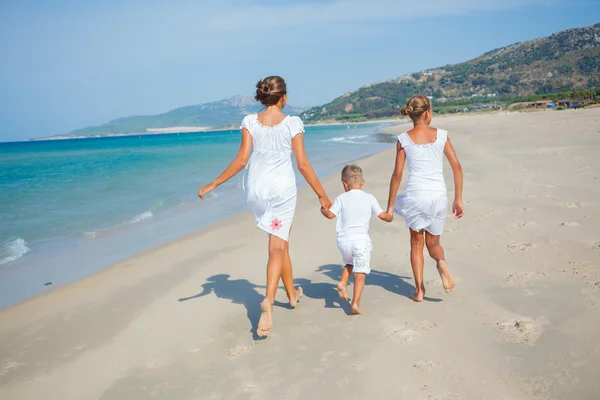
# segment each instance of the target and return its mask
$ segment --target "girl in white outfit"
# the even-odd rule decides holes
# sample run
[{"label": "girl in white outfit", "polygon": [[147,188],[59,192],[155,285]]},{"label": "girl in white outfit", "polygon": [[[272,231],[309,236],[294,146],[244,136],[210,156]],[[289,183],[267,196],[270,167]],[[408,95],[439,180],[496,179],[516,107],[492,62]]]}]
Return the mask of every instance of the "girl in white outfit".
[{"label": "girl in white outfit", "polygon": [[[413,120],[414,128],[398,136],[395,168],[391,179],[387,213],[395,212],[403,217],[410,232],[411,242],[411,263],[415,280],[415,292],[412,298],[418,302],[423,301],[425,293],[423,278],[424,260],[423,256],[424,244],[426,245],[430,256],[435,260],[445,291],[450,293],[454,288],[454,279],[445,261],[444,251],[440,243],[440,236],[443,232],[447,213],[447,202],[446,187],[443,174],[443,157],[446,156],[453,171],[455,188],[452,212],[455,218],[461,218],[463,214],[462,198],[463,180],[462,169],[446,131],[430,127],[432,116],[431,104],[426,96],[413,96],[401,111],[402,115],[407,115]],[[396,197],[401,182],[405,161],[408,162],[409,175],[405,194]]]},{"label": "girl in white outfit", "polygon": [[249,161],[246,192],[248,208],[253,212],[258,227],[269,234],[269,258],[267,266],[266,298],[261,304],[262,314],[258,324],[257,335],[268,336],[272,325],[272,311],[278,284],[282,280],[291,306],[295,307],[298,298],[302,296],[302,290],[294,288],[288,240],[295,212],[297,190],[291,155],[293,150],[300,172],[318,196],[321,206],[327,209],[331,208],[331,203],[306,157],[303,139],[304,127],[300,118],[283,115],[282,110],[287,102],[287,93],[285,81],[279,76],[270,76],[258,82],[255,99],[267,107],[263,113],[249,115],[244,118],[241,125],[242,141],[238,154],[231,164],[216,180],[200,189],[198,193],[200,198],[228,180],[244,169]]}]

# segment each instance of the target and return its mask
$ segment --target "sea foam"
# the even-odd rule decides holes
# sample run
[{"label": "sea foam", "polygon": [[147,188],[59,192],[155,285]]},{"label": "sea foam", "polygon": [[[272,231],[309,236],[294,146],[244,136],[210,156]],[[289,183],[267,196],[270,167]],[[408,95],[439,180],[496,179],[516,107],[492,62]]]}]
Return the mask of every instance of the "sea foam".
[{"label": "sea foam", "polygon": [[21,238],[16,239],[0,244],[0,265],[7,264],[20,258],[30,251],[25,240]]},{"label": "sea foam", "polygon": [[147,211],[140,214],[136,215],[133,219],[129,221],[129,224],[133,224],[138,223],[143,221],[148,220],[153,218],[153,215],[151,211]]}]

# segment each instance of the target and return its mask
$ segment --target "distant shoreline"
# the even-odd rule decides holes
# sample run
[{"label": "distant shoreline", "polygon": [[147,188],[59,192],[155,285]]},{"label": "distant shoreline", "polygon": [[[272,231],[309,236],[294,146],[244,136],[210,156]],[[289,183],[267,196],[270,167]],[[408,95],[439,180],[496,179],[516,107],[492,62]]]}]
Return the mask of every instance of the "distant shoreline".
[{"label": "distant shoreline", "polygon": [[[239,124],[222,127],[176,127],[154,128],[148,128],[143,132],[119,133],[113,133],[90,135],[62,135],[30,139],[26,141],[51,141],[60,140],[83,139],[91,139],[115,137],[144,136],[168,134],[206,133],[211,132],[234,130],[239,130]],[[306,127],[333,126],[346,126],[363,125],[387,123],[398,123],[403,120],[399,118],[392,118],[388,119],[346,123],[336,122],[307,123]]]},{"label": "distant shoreline", "polygon": [[[219,127],[191,127],[187,126],[183,127],[149,128],[143,132],[119,133],[114,133],[91,135],[86,136],[82,135],[75,136],[65,135],[37,138],[33,138],[25,141],[49,141],[60,140],[83,139],[93,139],[115,137],[146,136],[168,134],[206,133],[213,132],[238,130],[240,125],[234,125]],[[337,121],[312,123],[306,123],[305,126],[310,127],[337,126],[347,126],[351,127],[361,125],[388,124],[401,125],[410,124],[410,119],[397,117],[393,118],[377,119],[358,122],[341,122]],[[477,115],[493,113],[495,112],[462,113],[461,115]],[[436,119],[447,117],[450,115],[437,115]],[[386,133],[384,129],[383,133]]]}]

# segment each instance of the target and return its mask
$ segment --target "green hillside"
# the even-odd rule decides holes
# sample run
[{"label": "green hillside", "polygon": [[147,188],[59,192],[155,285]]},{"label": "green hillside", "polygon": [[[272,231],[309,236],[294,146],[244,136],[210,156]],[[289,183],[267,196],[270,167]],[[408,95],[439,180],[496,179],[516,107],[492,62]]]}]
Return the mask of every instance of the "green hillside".
[{"label": "green hillside", "polygon": [[[259,111],[264,108],[252,98],[243,96],[237,96],[225,100],[198,105],[182,107],[159,115],[141,116],[135,116],[120,118],[99,126],[88,127],[70,132],[69,135],[76,136],[83,136],[102,135],[114,133],[140,133],[145,132],[149,129],[176,127],[224,127],[239,124],[245,115]],[[297,116],[303,109],[288,105],[285,112]]]},{"label": "green hillside", "polygon": [[515,44],[488,52],[470,61],[405,75],[385,82],[368,85],[337,98],[325,105],[313,108],[301,114],[302,118],[309,122],[328,120],[359,120],[398,115],[398,109],[405,105],[408,98],[419,93],[433,97],[434,109],[451,109],[455,106],[487,102],[507,101],[518,97],[562,92],[575,89],[588,89],[600,87],[600,23],[590,27],[566,30],[541,39]]}]

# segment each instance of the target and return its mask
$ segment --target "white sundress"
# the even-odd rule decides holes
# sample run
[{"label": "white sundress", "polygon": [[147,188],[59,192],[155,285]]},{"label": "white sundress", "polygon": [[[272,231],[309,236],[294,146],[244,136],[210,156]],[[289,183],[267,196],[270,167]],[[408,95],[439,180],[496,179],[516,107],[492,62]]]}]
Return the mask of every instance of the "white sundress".
[{"label": "white sundress", "polygon": [[295,213],[297,194],[296,181],[291,158],[292,148],[292,139],[297,135],[304,132],[304,125],[299,117],[286,116],[282,122],[273,126],[263,126],[258,120],[258,114],[252,114],[245,117],[241,124],[241,128],[247,130],[252,135],[253,143],[252,155],[249,161],[246,189],[247,206],[254,215],[258,227],[269,234],[274,235],[288,241],[289,234]]},{"label": "white sundress", "polygon": [[415,144],[406,132],[398,136],[398,140],[405,151],[409,171],[409,175],[405,193],[396,197],[394,212],[402,216],[406,222],[406,226],[417,232],[424,230],[434,235],[441,235],[444,229],[445,221],[448,211],[447,191],[443,173],[443,164],[444,150],[448,133],[444,130],[438,129],[435,142],[426,144]]}]

